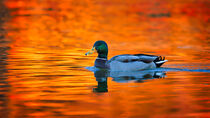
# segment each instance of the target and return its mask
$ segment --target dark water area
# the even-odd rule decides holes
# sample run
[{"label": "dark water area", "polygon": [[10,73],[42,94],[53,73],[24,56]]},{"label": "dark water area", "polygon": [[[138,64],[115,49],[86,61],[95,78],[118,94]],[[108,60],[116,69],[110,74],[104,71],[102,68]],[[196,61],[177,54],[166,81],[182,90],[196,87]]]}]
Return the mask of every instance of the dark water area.
[{"label": "dark water area", "polygon": [[[210,81],[209,28],[209,6],[210,2],[207,0],[188,0],[184,1],[176,0],[157,0],[153,1],[143,0],[127,0],[123,1],[119,0],[84,0],[61,0],[57,1],[53,0],[0,0],[0,118],[110,118],[206,118],[210,117]],[[89,56],[85,56],[85,54],[97,40],[103,40],[107,42],[109,47],[109,59],[115,55],[124,54],[135,54],[142,53],[165,56],[168,61],[160,68],[150,70],[123,72],[112,72],[105,70],[100,70],[93,67],[96,54]]]}]

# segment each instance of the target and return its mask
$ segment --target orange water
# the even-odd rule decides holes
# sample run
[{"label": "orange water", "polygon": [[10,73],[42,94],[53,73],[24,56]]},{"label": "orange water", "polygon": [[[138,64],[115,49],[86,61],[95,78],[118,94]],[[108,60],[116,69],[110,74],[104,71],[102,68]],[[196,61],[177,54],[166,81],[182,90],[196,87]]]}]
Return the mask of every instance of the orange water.
[{"label": "orange water", "polygon": [[[210,96],[209,92],[210,88],[209,71],[210,66],[209,43],[210,32],[209,31],[209,6],[210,2],[207,0],[181,0],[111,0],[23,0],[5,0],[0,2],[0,13],[1,17],[0,22],[0,117],[5,118],[78,118],[82,117],[99,118],[140,118],[153,117],[157,118],[166,117],[185,117],[189,118],[200,117],[210,117]],[[96,54],[88,57],[84,55],[92,46],[96,40],[104,40],[108,43],[109,49],[109,58],[115,55],[122,54],[131,54],[144,53],[165,56],[169,61],[162,66],[166,69],[159,70],[164,75],[160,77],[154,77],[152,72],[123,73],[124,77],[119,77],[119,73],[107,76],[103,72],[99,72],[98,76],[85,68],[93,65]],[[102,81],[103,78],[107,78],[107,81]],[[178,68],[174,70],[169,68]]]}]

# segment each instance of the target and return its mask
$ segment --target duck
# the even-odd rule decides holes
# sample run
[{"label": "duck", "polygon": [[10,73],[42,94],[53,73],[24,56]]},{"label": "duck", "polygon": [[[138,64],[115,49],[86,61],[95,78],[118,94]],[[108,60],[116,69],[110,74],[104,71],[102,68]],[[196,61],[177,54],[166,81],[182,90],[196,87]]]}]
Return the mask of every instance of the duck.
[{"label": "duck", "polygon": [[111,71],[137,71],[142,70],[153,69],[161,67],[167,60],[165,60],[165,57],[153,55],[143,54],[125,54],[117,55],[108,60],[107,58],[108,54],[108,46],[106,42],[102,40],[97,40],[99,41],[96,41],[91,49],[86,53],[84,54],[87,56],[94,53],[95,52],[99,53],[98,54],[97,58],[96,58],[94,63],[94,67],[101,69],[107,69]]}]

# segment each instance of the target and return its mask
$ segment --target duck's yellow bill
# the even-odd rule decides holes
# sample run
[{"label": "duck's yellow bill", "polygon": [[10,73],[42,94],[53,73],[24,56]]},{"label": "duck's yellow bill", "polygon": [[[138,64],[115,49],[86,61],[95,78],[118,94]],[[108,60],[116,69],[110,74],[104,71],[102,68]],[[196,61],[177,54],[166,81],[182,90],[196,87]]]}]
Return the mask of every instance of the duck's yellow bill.
[{"label": "duck's yellow bill", "polygon": [[94,47],[91,49],[85,54],[86,56],[94,53],[95,51],[95,47]]}]

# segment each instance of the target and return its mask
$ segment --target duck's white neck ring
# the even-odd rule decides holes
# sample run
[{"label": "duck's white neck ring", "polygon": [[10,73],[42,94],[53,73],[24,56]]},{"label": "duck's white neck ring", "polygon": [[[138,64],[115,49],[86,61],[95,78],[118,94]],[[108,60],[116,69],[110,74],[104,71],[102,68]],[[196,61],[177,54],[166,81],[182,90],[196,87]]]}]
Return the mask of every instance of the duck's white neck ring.
[{"label": "duck's white neck ring", "polygon": [[108,60],[105,58],[101,58],[97,57],[96,59],[104,60]]}]

